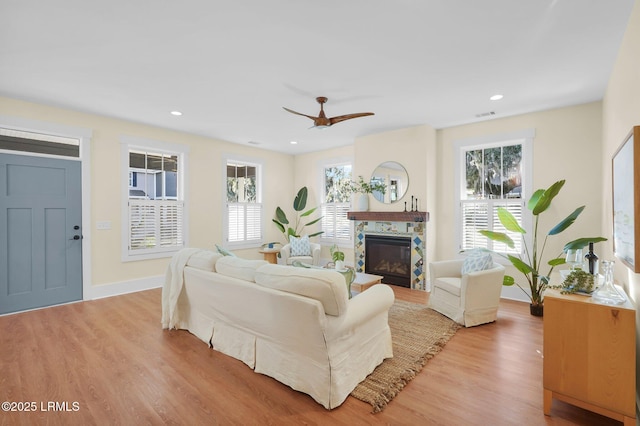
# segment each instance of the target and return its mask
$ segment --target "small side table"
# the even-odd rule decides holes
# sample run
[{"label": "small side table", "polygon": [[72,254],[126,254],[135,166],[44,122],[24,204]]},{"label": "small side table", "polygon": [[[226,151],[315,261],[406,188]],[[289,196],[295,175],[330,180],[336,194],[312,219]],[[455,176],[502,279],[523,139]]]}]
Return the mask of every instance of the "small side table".
[{"label": "small side table", "polygon": [[364,273],[357,272],[355,279],[351,285],[351,289],[361,292],[376,284],[379,284],[384,277],[382,276]]},{"label": "small side table", "polygon": [[264,255],[264,260],[265,260],[272,264],[277,264],[277,255],[280,251],[280,249],[274,248],[265,248],[258,251]]}]

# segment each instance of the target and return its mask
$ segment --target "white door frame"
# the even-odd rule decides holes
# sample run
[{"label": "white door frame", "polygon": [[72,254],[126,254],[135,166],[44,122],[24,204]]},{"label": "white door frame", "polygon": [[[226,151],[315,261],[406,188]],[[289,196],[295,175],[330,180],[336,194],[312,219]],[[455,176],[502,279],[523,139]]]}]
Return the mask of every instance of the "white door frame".
[{"label": "white door frame", "polygon": [[[77,160],[81,162],[82,196],[82,233],[83,237],[82,250],[82,274],[83,300],[92,300],[91,263],[91,216],[90,211],[91,207],[90,187],[90,153],[92,130],[86,128],[70,126],[0,114],[0,127],[10,129],[66,137],[78,139],[80,156]],[[43,155],[26,152],[2,150],[7,154],[43,156]],[[55,156],[54,157],[73,160],[76,158]]]}]

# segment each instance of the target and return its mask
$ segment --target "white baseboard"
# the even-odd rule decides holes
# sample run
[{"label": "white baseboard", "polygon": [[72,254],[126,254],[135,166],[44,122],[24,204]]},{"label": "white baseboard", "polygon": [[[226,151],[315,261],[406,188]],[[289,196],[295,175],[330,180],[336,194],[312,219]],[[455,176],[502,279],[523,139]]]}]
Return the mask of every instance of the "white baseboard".
[{"label": "white baseboard", "polygon": [[93,300],[146,290],[162,287],[165,276],[163,275],[159,275],[157,276],[147,277],[139,279],[94,286],[91,287],[89,296],[84,298],[84,300]]}]

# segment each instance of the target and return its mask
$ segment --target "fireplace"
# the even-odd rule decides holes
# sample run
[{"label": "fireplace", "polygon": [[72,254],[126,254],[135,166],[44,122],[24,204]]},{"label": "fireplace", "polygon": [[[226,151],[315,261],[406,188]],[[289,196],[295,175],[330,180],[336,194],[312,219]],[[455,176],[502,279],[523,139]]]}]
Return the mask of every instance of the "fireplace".
[{"label": "fireplace", "polygon": [[411,288],[411,238],[406,236],[392,236],[384,235],[366,234],[365,239],[365,272],[371,274],[380,275],[384,276],[383,282],[390,284],[395,284],[404,287]]}]

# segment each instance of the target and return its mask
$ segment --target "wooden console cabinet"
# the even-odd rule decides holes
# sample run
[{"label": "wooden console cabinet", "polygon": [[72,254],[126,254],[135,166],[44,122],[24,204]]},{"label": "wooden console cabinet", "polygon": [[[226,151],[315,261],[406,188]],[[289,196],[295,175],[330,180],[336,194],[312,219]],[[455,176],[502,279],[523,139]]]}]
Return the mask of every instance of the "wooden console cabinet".
[{"label": "wooden console cabinet", "polygon": [[635,311],[629,300],[623,305],[608,305],[596,303],[592,298],[579,295],[563,295],[557,290],[546,290],[544,302],[544,343],[543,376],[544,398],[544,415],[550,415],[553,398],[557,399],[623,422],[625,426],[635,426],[636,361],[635,324]]}]

